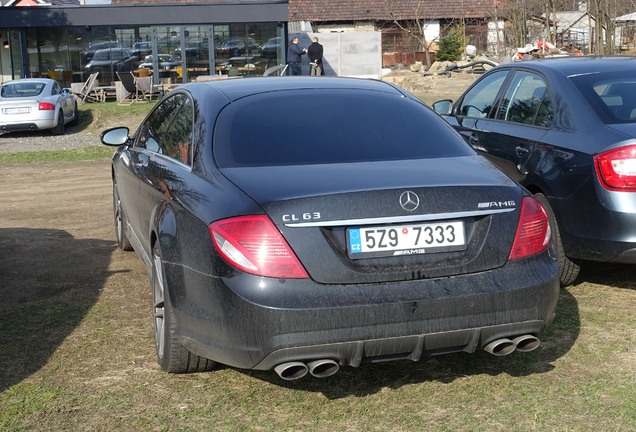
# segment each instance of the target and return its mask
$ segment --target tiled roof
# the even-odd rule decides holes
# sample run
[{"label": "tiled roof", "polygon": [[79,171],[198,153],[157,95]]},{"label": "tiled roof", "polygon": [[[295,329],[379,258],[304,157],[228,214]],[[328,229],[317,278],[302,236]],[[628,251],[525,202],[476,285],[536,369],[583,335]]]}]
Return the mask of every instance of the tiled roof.
[{"label": "tiled roof", "polygon": [[289,0],[289,21],[340,21],[363,20],[385,20],[394,19],[401,20],[418,18],[423,19],[454,18],[482,18],[494,16],[494,0],[341,0]]},{"label": "tiled roof", "polygon": [[[289,21],[340,21],[373,20],[437,19],[444,18],[485,18],[494,16],[494,3],[501,0],[288,0],[289,16]],[[272,0],[112,0],[112,4],[152,3],[236,3],[267,2]]]}]

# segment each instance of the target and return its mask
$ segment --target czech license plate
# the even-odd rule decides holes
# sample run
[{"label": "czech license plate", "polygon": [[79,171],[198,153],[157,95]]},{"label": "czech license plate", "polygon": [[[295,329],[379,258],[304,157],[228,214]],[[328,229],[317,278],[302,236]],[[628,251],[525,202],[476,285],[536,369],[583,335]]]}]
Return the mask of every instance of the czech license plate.
[{"label": "czech license plate", "polygon": [[22,114],[31,112],[29,107],[19,107],[17,108],[4,108],[3,111],[4,114]]},{"label": "czech license plate", "polygon": [[347,229],[348,256],[354,259],[375,257],[411,255],[462,250],[466,249],[465,230],[463,221],[445,221],[443,222],[384,226],[361,227],[354,227]]}]

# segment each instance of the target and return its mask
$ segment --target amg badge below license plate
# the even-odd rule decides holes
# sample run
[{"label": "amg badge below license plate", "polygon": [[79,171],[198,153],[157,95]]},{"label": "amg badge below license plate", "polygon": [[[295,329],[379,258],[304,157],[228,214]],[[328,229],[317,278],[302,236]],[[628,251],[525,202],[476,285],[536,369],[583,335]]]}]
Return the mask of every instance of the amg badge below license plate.
[{"label": "amg badge below license plate", "polygon": [[464,223],[460,221],[441,222],[417,224],[348,228],[347,233],[348,256],[355,259],[376,257],[408,255],[465,250],[466,246]]}]

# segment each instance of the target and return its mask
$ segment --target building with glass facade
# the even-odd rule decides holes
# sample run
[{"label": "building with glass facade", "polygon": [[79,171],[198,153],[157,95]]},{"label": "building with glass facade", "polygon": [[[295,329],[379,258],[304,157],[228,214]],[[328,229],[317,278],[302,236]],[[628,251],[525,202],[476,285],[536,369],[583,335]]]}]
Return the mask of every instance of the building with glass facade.
[{"label": "building with glass facade", "polygon": [[18,4],[0,8],[0,78],[3,82],[14,78],[47,76],[57,80],[65,87],[85,81],[91,73],[99,72],[98,80],[101,85],[109,85],[118,80],[116,73],[126,71],[152,76],[154,83],[181,83],[191,81],[202,75],[262,75],[266,68],[285,62],[285,43],[287,36],[288,1],[249,1],[194,3],[170,3],[99,5],[50,5],[42,4],[25,7]]}]

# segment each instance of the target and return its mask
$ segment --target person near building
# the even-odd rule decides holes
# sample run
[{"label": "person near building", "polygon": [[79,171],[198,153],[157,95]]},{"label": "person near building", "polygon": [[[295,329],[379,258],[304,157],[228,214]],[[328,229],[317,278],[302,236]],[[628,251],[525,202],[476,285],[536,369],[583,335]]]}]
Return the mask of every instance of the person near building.
[{"label": "person near building", "polygon": [[302,55],[306,54],[307,48],[302,49],[298,46],[299,38],[294,36],[288,48],[287,57],[288,64],[292,75],[302,75],[301,60]]},{"label": "person near building", "polygon": [[318,41],[318,37],[312,37],[312,43],[307,49],[307,54],[309,58],[311,67],[310,71],[310,75],[315,76],[321,76],[323,73],[323,67],[322,63],[323,59],[323,47]]}]

